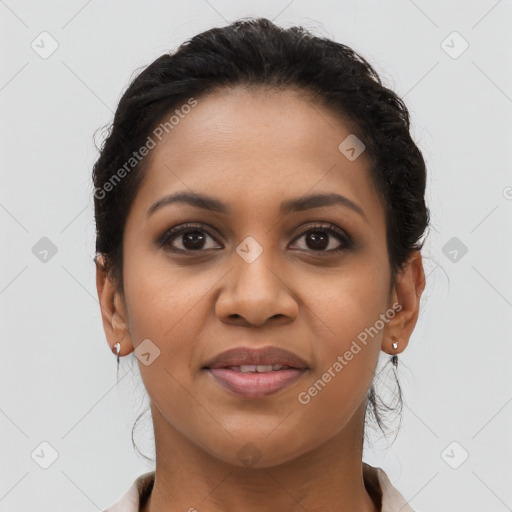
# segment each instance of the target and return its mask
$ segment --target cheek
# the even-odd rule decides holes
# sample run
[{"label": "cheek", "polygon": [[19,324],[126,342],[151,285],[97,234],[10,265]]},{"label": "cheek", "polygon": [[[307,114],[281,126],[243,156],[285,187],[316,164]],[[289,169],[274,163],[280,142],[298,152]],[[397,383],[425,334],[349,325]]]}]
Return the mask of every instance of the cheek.
[{"label": "cheek", "polygon": [[[388,285],[386,268],[366,263],[362,265],[355,265],[342,270],[337,274],[321,280],[316,279],[307,287],[310,291],[307,296],[308,305],[317,317],[316,323],[322,326],[323,338],[323,345],[331,352],[337,352],[348,349],[352,340],[358,339],[364,339],[364,333],[375,326],[381,315],[386,311],[388,299]],[[378,332],[372,331],[372,338],[379,342],[382,336],[382,326],[380,322]]]},{"label": "cheek", "polygon": [[192,275],[189,269],[173,266],[167,261],[134,253],[126,258],[125,273],[125,290],[127,307],[129,312],[129,329],[132,341],[135,349],[143,340],[150,339],[160,353],[151,365],[139,364],[141,375],[150,394],[154,395],[159,393],[158,389],[162,383],[164,397],[178,396],[181,390],[177,382],[189,387],[192,379],[197,372],[200,360],[197,340],[201,338],[206,328],[205,323],[211,319],[206,298],[220,278],[217,274],[196,273]]},{"label": "cheek", "polygon": [[316,325],[317,364],[309,382],[310,387],[303,389],[302,400],[299,396],[299,402],[305,404],[309,402],[321,415],[323,410],[346,418],[360,403],[371,384],[377,363],[383,336],[383,327],[385,323],[381,319],[387,308],[387,285],[385,270],[365,265],[364,271],[358,272],[353,271],[341,273],[338,279],[332,278],[319,286],[318,279],[310,289],[314,291],[308,295],[308,307],[311,325]]},{"label": "cheek", "polygon": [[167,418],[174,424],[178,424],[181,418],[184,422],[190,414],[190,391],[192,387],[191,379],[197,372],[197,341],[203,328],[205,317],[204,304],[201,300],[213,285],[214,281],[197,276],[191,280],[189,272],[187,280],[183,276],[183,270],[147,258],[139,257],[134,253],[132,257],[126,258],[125,273],[125,290],[127,306],[129,313],[129,330],[135,350],[143,340],[149,339],[157,347],[152,349],[159,355],[148,365],[143,364],[143,359],[139,359],[138,364],[142,380],[151,400],[161,411],[175,416]]},{"label": "cheek", "polygon": [[181,322],[186,321],[187,314],[208,290],[208,283],[202,283],[200,279],[196,278],[197,283],[187,274],[187,279],[182,277],[184,270],[173,266],[159,258],[152,258],[142,252],[133,253],[125,259],[124,279],[126,300],[129,313],[130,332],[134,337],[133,341],[136,346],[142,338],[149,338],[159,345],[172,343],[172,336],[167,337],[167,333],[171,333],[179,329]]}]

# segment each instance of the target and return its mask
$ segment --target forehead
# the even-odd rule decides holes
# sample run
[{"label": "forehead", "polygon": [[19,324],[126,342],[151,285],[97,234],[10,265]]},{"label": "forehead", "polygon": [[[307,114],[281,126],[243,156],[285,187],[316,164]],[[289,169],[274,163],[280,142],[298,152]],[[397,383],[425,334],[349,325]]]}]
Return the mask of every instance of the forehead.
[{"label": "forehead", "polygon": [[364,153],[351,162],[337,147],[351,134],[349,126],[337,115],[299,91],[237,87],[198,97],[196,107],[185,109],[175,118],[171,128],[167,127],[156,144],[147,157],[145,175],[132,209],[149,208],[153,202],[164,195],[178,191],[193,191],[216,197],[231,205],[240,213],[260,207],[271,211],[285,199],[320,192],[333,192],[345,195],[363,207],[369,216],[384,215],[368,171],[369,161]]}]

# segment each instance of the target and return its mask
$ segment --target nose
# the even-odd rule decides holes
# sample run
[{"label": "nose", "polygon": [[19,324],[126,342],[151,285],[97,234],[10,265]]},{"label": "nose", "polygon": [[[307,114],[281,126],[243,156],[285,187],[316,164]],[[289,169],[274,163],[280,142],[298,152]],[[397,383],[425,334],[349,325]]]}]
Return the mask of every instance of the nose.
[{"label": "nose", "polygon": [[297,317],[298,303],[286,278],[279,266],[275,264],[275,259],[265,251],[254,261],[249,263],[237,255],[235,256],[234,267],[227,275],[224,281],[224,286],[219,294],[215,307],[216,314],[225,323],[247,326],[261,326],[270,320],[278,325],[288,323]]}]

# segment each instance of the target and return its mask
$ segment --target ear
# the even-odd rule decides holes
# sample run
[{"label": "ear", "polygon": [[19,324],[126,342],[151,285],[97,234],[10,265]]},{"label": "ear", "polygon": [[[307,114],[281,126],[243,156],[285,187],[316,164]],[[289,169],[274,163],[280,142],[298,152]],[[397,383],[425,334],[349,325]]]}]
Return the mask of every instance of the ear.
[{"label": "ear", "polygon": [[103,326],[108,344],[113,352],[116,353],[114,346],[118,341],[121,345],[120,357],[126,355],[133,350],[133,346],[129,332],[125,305],[121,294],[115,282],[105,269],[103,256],[99,254],[95,261],[96,265],[96,285],[101,311]]},{"label": "ear", "polygon": [[[421,254],[419,250],[414,250],[403,269],[397,277],[397,281],[391,297],[391,306],[396,303],[400,304],[401,310],[397,306],[395,315],[387,324],[384,333],[384,338],[382,346],[382,350],[387,353],[393,355],[402,352],[407,346],[411,335],[415,327],[419,314],[420,299],[425,287],[426,282]],[[395,351],[392,347],[393,340],[398,342],[398,347]]]}]

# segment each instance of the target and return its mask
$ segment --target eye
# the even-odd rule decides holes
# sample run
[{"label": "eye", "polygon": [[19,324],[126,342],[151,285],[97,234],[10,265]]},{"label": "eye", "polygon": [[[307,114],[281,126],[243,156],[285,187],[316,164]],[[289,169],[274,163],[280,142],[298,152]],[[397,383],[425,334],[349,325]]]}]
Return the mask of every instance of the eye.
[{"label": "eye", "polygon": [[[200,224],[187,223],[170,229],[164,233],[158,242],[160,246],[174,252],[180,252],[184,253],[191,252],[202,252],[209,249],[221,248],[223,247],[208,246],[208,237],[216,243],[216,238]],[[313,251],[319,253],[337,253],[351,248],[353,244],[352,239],[344,232],[332,224],[328,223],[311,226],[304,230],[295,240],[305,237],[306,247],[298,249]],[[338,241],[337,247],[333,239]]]},{"label": "eye", "polygon": [[[216,247],[205,247],[208,236],[215,241],[215,238],[206,230],[201,225],[193,224],[184,224],[168,230],[160,239],[159,244],[163,247],[168,248],[173,251],[178,252],[199,252],[203,249],[211,249]],[[182,247],[178,247],[173,243],[177,238]]]},{"label": "eye", "polygon": [[[323,224],[321,225],[311,226],[304,230],[296,240],[305,237],[306,248],[315,252],[335,253],[350,249],[352,246],[352,241],[350,237],[341,230],[332,224]],[[333,243],[332,238],[338,239],[338,246],[337,248],[335,242],[332,248]]]}]

